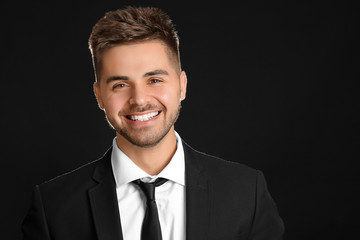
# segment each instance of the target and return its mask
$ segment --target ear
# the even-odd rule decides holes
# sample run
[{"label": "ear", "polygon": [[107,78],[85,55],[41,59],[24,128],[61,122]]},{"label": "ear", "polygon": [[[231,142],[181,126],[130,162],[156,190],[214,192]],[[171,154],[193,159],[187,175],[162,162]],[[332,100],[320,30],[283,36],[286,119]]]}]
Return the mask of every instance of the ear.
[{"label": "ear", "polygon": [[187,77],[185,72],[183,70],[180,74],[180,99],[181,101],[185,99],[186,97],[187,81]]},{"label": "ear", "polygon": [[99,108],[102,110],[104,110],[104,106],[101,96],[101,94],[99,82],[95,82],[93,86],[94,92],[95,95],[98,103]]}]

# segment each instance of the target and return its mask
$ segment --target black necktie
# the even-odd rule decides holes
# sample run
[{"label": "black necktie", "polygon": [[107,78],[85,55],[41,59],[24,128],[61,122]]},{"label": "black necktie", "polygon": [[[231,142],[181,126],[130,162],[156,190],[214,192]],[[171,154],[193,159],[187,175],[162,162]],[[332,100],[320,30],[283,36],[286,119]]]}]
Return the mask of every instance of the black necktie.
[{"label": "black necktie", "polygon": [[140,186],[146,197],[147,201],[147,206],[141,232],[141,240],[162,240],[161,229],[159,221],[157,206],[155,200],[155,187],[160,186],[168,180],[163,178],[157,178],[154,182],[148,183],[143,182],[139,180],[134,181],[134,183]]}]

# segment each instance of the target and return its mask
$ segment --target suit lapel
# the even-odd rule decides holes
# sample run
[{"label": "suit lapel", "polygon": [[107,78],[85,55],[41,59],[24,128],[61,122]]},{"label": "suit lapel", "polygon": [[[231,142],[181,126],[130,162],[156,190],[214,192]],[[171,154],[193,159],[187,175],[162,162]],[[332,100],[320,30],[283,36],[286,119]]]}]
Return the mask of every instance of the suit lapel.
[{"label": "suit lapel", "polygon": [[[111,149],[109,149],[95,170],[93,178],[98,184],[88,191],[92,211],[97,235],[99,240],[123,240],[116,191],[116,187],[111,166]],[[183,142],[185,158],[186,203],[186,240],[203,240],[208,239],[210,216],[209,190],[208,179],[201,167],[198,163],[196,151]]]},{"label": "suit lapel", "polygon": [[208,239],[207,234],[209,231],[210,212],[209,195],[209,190],[208,181],[207,177],[202,170],[201,166],[197,164],[197,159],[196,152],[184,142],[183,142],[185,157],[185,169],[186,191],[186,240],[197,240]]},{"label": "suit lapel", "polygon": [[111,149],[106,153],[100,163],[95,170],[93,178],[99,183],[94,187],[88,191],[92,211],[96,230],[97,234],[99,240],[123,240],[120,219],[116,192],[116,188],[111,166]]}]

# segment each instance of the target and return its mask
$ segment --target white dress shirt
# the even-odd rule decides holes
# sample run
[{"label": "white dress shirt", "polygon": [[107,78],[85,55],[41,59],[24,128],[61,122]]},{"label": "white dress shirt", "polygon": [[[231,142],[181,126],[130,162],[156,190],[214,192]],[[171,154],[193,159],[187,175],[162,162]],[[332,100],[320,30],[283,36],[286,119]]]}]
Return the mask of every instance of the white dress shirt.
[{"label": "white dress shirt", "polygon": [[158,209],[159,217],[162,233],[163,240],[185,240],[185,164],[183,146],[180,136],[175,132],[177,143],[177,149],[168,165],[156,176],[151,176],[140,168],[127,156],[119,149],[116,142],[116,138],[114,138],[111,158],[112,168],[116,183],[116,188],[122,231],[124,240],[141,240],[141,230],[146,208],[146,198],[140,188],[131,182],[136,179],[140,179],[145,182],[153,181],[160,176],[169,180],[162,185],[155,188],[155,197]]}]

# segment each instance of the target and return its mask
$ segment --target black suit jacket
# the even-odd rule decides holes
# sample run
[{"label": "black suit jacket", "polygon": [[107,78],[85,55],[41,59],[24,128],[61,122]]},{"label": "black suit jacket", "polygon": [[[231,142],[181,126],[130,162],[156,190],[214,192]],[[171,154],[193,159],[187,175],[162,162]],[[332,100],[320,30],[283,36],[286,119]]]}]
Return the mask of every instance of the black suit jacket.
[{"label": "black suit jacket", "polygon": [[[269,240],[282,239],[284,227],[274,203],[267,189],[265,180],[261,172],[240,164],[226,161],[196,151],[184,143],[185,161],[186,203],[186,240],[230,240],[234,239]],[[24,240],[119,240],[123,240],[114,179],[110,161],[111,153],[111,148],[103,157],[78,169],[35,187],[32,201],[29,211],[22,224]]]}]

